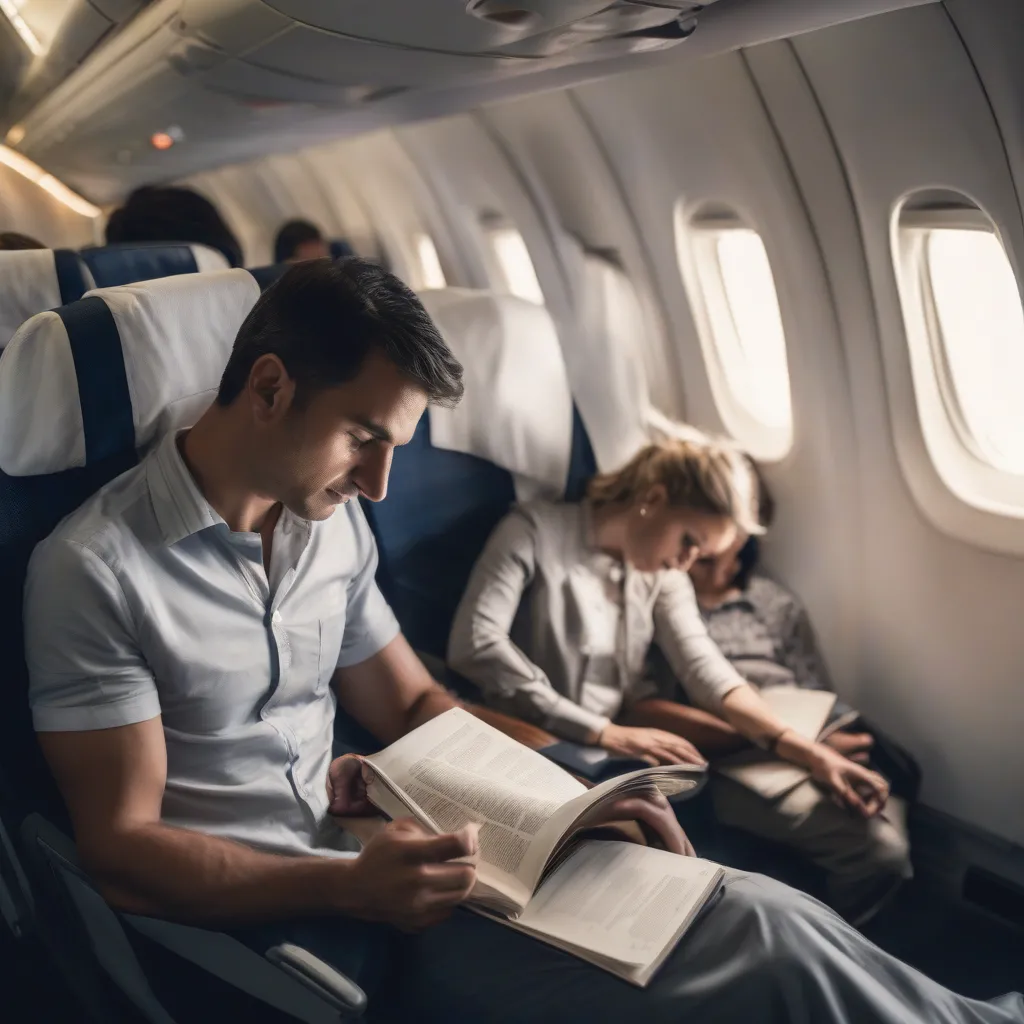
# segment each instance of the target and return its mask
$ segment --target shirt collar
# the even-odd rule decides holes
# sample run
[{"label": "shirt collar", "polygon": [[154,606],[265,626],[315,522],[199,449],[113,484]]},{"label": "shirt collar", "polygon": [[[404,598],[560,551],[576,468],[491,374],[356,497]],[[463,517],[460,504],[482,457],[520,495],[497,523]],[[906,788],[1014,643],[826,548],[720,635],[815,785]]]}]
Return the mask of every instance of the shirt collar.
[{"label": "shirt collar", "polygon": [[[203,495],[182,456],[177,442],[184,430],[169,431],[148,457],[146,472],[152,505],[166,546],[170,547],[191,536],[212,527],[222,527],[232,541],[244,543],[250,535],[232,533],[224,520],[212,507]],[[307,543],[312,534],[313,523],[296,517],[286,507],[281,514],[277,529],[290,534],[297,531]]]},{"label": "shirt collar", "polygon": [[177,442],[183,431],[170,431],[158,444],[147,460],[147,481],[154,512],[166,546],[171,546],[192,535],[214,526],[226,525],[221,517],[207,502],[182,458]]}]

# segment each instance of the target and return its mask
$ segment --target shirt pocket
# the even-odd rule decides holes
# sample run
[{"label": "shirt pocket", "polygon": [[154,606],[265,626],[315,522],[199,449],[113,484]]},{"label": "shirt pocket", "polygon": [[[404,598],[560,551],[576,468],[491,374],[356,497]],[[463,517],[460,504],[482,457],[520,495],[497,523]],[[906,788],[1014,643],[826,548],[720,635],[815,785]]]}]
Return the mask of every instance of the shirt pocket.
[{"label": "shirt pocket", "polygon": [[342,608],[334,610],[334,614],[319,619],[319,647],[318,670],[316,693],[319,696],[325,693],[336,669],[345,631],[345,615],[344,598],[342,598]]}]

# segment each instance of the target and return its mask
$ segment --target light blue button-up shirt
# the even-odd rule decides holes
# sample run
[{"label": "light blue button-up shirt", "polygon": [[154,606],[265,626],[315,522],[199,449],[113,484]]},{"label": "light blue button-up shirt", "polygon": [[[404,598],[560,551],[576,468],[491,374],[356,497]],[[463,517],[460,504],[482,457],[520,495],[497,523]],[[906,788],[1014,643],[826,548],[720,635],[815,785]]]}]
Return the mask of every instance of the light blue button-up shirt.
[{"label": "light blue button-up shirt", "polygon": [[377,549],[357,501],[340,506],[326,522],[306,522],[284,510],[275,530],[269,576],[264,569],[260,535],[232,532],[203,497],[181,457],[172,434],[137,467],[113,481],[67,519],[34,551],[26,585],[25,622],[32,712],[37,731],[84,731],[122,726],[161,716],[167,747],[167,779],[161,817],[166,823],[229,838],[275,852],[329,854],[351,845],[339,830],[324,827],[327,804],[325,781],[331,757],[336,700],[330,684],[335,667],[359,664],[394,639],[400,627],[374,582]]}]

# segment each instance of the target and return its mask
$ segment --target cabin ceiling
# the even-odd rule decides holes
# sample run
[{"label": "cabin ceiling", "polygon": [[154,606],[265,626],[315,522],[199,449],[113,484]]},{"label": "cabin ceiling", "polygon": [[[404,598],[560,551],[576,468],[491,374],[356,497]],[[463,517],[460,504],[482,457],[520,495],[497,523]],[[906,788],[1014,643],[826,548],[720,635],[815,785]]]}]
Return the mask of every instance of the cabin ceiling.
[{"label": "cabin ceiling", "polygon": [[121,0],[11,0],[23,23],[0,17],[0,131],[11,145],[96,203],[112,202],[140,183],[181,178],[204,169],[408,121],[447,114],[529,92],[563,87],[654,63],[697,58],[933,0],[702,0],[436,0]]}]

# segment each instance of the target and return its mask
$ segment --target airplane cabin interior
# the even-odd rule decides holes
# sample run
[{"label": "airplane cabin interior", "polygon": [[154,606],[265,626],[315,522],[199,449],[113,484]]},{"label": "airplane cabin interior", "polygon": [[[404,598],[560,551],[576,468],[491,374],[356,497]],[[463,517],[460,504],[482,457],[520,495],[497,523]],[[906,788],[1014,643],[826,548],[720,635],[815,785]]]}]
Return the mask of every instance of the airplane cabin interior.
[{"label": "airplane cabin interior", "polygon": [[[392,455],[385,499],[364,493],[359,503],[376,548],[376,585],[431,674],[469,704],[484,704],[479,687],[451,667],[452,631],[487,539],[514,506],[537,501],[574,504],[656,438],[709,438],[753,461],[775,508],[756,568],[806,610],[827,690],[914,766],[908,825],[913,876],[860,931],[885,951],[960,995],[981,1001],[1024,990],[1024,70],[1024,5],[1006,0],[0,0],[0,620],[4,710],[0,715],[0,1018],[10,1021],[374,1020],[374,1001],[346,974],[293,944],[257,955],[219,930],[114,907],[79,856],[70,817],[32,730],[23,605],[31,551],[102,487],[139,466],[169,430],[191,427],[210,405],[247,314],[310,254],[382,268],[412,289],[464,371],[465,397],[455,410],[431,406]],[[828,902],[816,871],[764,836],[740,842],[704,792],[674,807],[699,856],[774,877]],[[193,232],[189,213],[168,216],[152,236],[125,227],[134,204],[165,185],[194,191],[220,214],[216,233]],[[582,770],[597,747],[525,715],[516,738]],[[369,754],[382,743],[341,715],[334,747]],[[292,255],[283,255],[281,226],[298,221]]]}]

